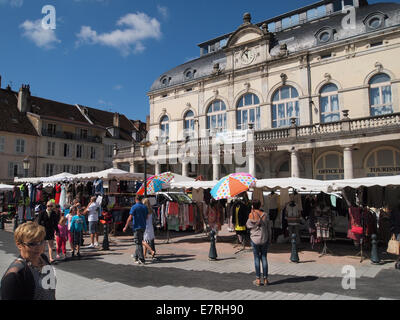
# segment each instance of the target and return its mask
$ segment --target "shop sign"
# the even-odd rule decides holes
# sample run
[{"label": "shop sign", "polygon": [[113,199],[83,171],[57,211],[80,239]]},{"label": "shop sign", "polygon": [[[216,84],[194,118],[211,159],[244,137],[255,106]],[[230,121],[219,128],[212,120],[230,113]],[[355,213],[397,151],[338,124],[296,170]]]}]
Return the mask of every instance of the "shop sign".
[{"label": "shop sign", "polygon": [[372,168],[368,168],[370,174],[371,173],[393,173],[400,172],[400,167],[374,167]]},{"label": "shop sign", "polygon": [[222,144],[239,144],[247,141],[247,130],[238,130],[234,131],[220,132],[216,134],[217,141]]},{"label": "shop sign", "polygon": [[344,169],[320,169],[322,170],[318,170],[318,174],[322,175],[329,174],[342,174],[344,173]]}]

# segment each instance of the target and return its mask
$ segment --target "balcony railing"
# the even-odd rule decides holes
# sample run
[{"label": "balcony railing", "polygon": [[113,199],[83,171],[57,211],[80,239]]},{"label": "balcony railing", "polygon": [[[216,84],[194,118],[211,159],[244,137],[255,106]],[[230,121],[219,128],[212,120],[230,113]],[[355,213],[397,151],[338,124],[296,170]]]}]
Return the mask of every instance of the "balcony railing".
[{"label": "balcony railing", "polygon": [[73,133],[67,132],[52,132],[45,129],[43,129],[42,132],[42,136],[71,140],[84,141],[94,143],[102,143],[102,138],[98,136],[83,136],[77,135]]},{"label": "balcony railing", "polygon": [[[336,122],[327,123],[302,126],[297,126],[293,123],[291,127],[280,128],[276,129],[261,131],[256,131],[254,134],[255,143],[263,144],[270,141],[272,144],[289,142],[294,143],[303,141],[309,139],[326,139],[350,136],[353,134],[376,133],[380,133],[392,131],[400,132],[400,113],[396,113],[371,117],[355,119],[351,119],[347,117],[347,113],[343,112],[346,114],[343,120]],[[188,141],[189,145],[196,146],[200,149],[211,147],[214,142],[211,137],[200,138]],[[167,144],[162,143],[158,143],[159,149],[167,147],[168,151],[175,150],[179,150],[186,141],[174,141]],[[132,157],[132,147],[127,147],[118,149],[118,157]],[[140,149],[136,149],[134,153],[134,157],[141,157]]]}]

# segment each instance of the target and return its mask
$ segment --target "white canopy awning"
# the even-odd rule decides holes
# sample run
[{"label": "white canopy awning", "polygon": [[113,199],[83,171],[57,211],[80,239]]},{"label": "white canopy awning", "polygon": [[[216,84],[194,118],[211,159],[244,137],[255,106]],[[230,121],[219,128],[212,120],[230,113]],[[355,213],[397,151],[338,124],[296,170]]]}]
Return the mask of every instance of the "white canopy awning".
[{"label": "white canopy awning", "polygon": [[65,181],[74,176],[73,174],[67,173],[64,172],[50,177],[44,178],[42,178],[41,182],[45,183],[49,183]]},{"label": "white canopy awning", "polygon": [[377,177],[361,178],[355,179],[339,180],[329,181],[332,187],[332,189],[336,191],[344,189],[346,187],[350,187],[356,189],[360,187],[366,187],[379,186],[383,187],[392,186],[400,186],[400,175],[396,176],[387,176]]},{"label": "white canopy awning", "polygon": [[315,191],[328,192],[331,182],[327,181],[315,180],[311,179],[291,178],[279,178],[275,179],[267,179],[257,180],[256,184],[256,188],[275,189],[280,189],[293,188],[302,191]]},{"label": "white canopy awning", "polygon": [[71,177],[70,176],[68,180],[74,181],[83,180],[93,180],[97,179],[110,180],[116,179],[114,180],[136,181],[139,181],[144,179],[144,174],[142,173],[130,173],[126,171],[114,168],[109,169],[98,172],[78,174]]},{"label": "white canopy awning", "polygon": [[188,181],[174,182],[170,184],[171,189],[172,188],[179,189],[187,189],[191,188],[196,189],[211,189],[219,182],[217,181],[198,181],[192,180],[194,181]]},{"label": "white canopy awning", "polygon": [[15,177],[14,180],[14,182],[18,184],[19,183],[30,183],[34,184],[39,183],[44,179],[43,177],[25,178],[21,178]]},{"label": "white canopy awning", "polygon": [[15,188],[14,187],[13,185],[0,184],[0,192],[11,191]]}]

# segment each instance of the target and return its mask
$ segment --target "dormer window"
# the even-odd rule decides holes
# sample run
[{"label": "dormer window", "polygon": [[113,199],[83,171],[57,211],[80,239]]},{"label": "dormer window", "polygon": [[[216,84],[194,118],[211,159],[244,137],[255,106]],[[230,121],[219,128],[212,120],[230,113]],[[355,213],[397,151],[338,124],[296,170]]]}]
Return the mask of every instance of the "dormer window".
[{"label": "dormer window", "polygon": [[196,70],[194,70],[190,68],[191,69],[187,69],[184,73],[184,76],[185,80],[191,80],[193,79],[196,72]]},{"label": "dormer window", "polygon": [[318,44],[324,44],[334,40],[334,34],[336,31],[335,29],[328,27],[327,27],[320,29],[315,35],[316,39]]},{"label": "dormer window", "polygon": [[372,31],[383,28],[385,25],[385,20],[387,17],[387,16],[379,12],[377,12],[371,14],[364,19],[364,23],[366,27],[367,31]]},{"label": "dormer window", "polygon": [[161,84],[164,86],[168,86],[170,84],[171,78],[172,77],[164,76],[160,79]]}]

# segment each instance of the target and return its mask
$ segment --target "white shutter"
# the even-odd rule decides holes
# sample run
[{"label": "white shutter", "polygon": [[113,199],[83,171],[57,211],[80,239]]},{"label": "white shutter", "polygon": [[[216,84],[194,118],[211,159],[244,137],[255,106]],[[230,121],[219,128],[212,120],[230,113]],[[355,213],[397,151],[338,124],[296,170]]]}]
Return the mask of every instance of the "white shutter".
[{"label": "white shutter", "polygon": [[13,163],[11,162],[9,162],[8,169],[8,177],[11,177],[9,178],[13,177]]}]

